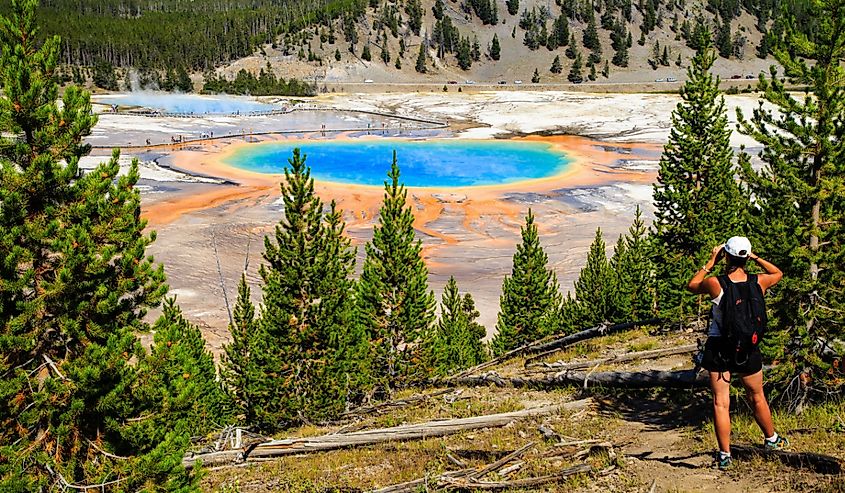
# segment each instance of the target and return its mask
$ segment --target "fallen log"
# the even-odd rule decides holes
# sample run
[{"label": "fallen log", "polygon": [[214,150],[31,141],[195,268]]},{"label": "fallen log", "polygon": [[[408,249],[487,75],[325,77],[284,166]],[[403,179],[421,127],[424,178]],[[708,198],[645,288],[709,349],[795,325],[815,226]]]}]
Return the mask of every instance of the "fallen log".
[{"label": "fallen log", "polygon": [[187,468],[192,468],[197,461],[201,461],[205,465],[219,465],[227,463],[238,463],[249,460],[347,448],[388,442],[421,439],[448,435],[467,430],[504,426],[513,421],[519,419],[555,413],[563,410],[567,411],[585,409],[592,403],[589,398],[562,404],[521,410],[512,412],[466,418],[432,421],[394,427],[312,437],[271,440],[243,450],[229,450],[199,454],[187,453],[181,464]]},{"label": "fallen log", "polygon": [[555,372],[578,369],[591,368],[601,365],[618,363],[637,360],[648,359],[654,359],[673,355],[690,353],[695,352],[698,348],[698,344],[690,344],[678,347],[627,353],[588,361],[571,362],[559,361],[548,363],[526,363],[525,368],[534,370],[540,372]]},{"label": "fallen log", "polygon": [[708,373],[696,370],[664,371],[651,370],[640,372],[599,372],[567,371],[539,377],[526,376],[502,377],[494,372],[475,376],[469,376],[456,379],[452,383],[456,385],[473,386],[481,386],[491,384],[501,387],[507,387],[553,388],[569,385],[586,385],[590,383],[608,387],[626,388],[635,389],[660,387],[673,388],[688,388],[707,387],[709,383]]},{"label": "fallen log", "polygon": [[839,459],[827,455],[809,452],[795,452],[780,450],[770,450],[760,447],[731,444],[731,453],[735,458],[750,457],[760,457],[774,459],[793,467],[812,470],[817,473],[828,474],[840,474],[842,471],[842,463]]},{"label": "fallen log", "polygon": [[652,325],[660,322],[662,320],[654,318],[635,322],[629,322],[613,325],[603,324],[565,336],[550,336],[540,340],[529,343],[509,351],[495,358],[450,376],[443,378],[447,382],[459,378],[470,375],[518,356],[543,352],[555,348],[560,348],[588,339],[611,333],[630,329],[637,326]]}]

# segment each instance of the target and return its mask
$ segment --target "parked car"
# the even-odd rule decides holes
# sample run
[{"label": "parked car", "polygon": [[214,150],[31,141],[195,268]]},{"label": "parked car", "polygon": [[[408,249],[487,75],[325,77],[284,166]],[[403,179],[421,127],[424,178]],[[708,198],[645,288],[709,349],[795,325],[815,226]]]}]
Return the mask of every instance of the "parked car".
[{"label": "parked car", "polygon": [[458,84],[458,82],[454,80],[451,80],[447,82],[449,83],[447,84],[454,85]]},{"label": "parked car", "polygon": [[673,77],[667,77],[666,80],[666,82],[677,82],[677,78]]},{"label": "parked car", "polygon": [[524,82],[521,80],[516,80],[515,79],[514,84],[521,84]]},{"label": "parked car", "polygon": [[665,81],[665,79],[663,78],[657,78],[659,79],[655,79],[655,82],[661,83]]},{"label": "parked car", "polygon": [[734,75],[730,78],[733,79],[741,79],[742,77],[741,75],[737,74]]},{"label": "parked car", "polygon": [[503,80],[501,80],[497,83],[500,85],[504,85],[507,84],[507,81]]},{"label": "parked car", "polygon": [[471,80],[467,80],[466,79],[465,84],[470,85],[475,84],[475,81]]},{"label": "parked car", "polygon": [[364,80],[364,83],[371,83],[375,82],[371,79],[368,79]]},{"label": "parked car", "polygon": [[751,74],[747,74],[745,77],[745,79],[755,79],[756,77],[755,75]]}]

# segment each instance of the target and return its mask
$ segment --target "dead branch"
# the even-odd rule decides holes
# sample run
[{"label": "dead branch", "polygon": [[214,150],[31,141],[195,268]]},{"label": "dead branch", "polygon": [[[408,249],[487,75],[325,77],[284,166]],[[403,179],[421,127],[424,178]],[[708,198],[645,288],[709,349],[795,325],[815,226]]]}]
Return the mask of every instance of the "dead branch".
[{"label": "dead branch", "polygon": [[381,414],[385,412],[423,402],[434,397],[437,397],[453,391],[453,389],[447,388],[424,394],[417,394],[406,398],[383,402],[372,405],[359,407],[345,412],[341,414],[341,418],[353,418],[373,414]]},{"label": "dead branch", "polygon": [[58,376],[62,380],[67,381],[68,379],[62,374],[53,360],[46,354],[41,354],[45,362]]},{"label": "dead branch", "polygon": [[457,379],[449,383],[454,385],[475,386],[487,385],[491,383],[501,387],[553,388],[571,385],[584,385],[588,382],[600,386],[635,389],[660,387],[673,388],[690,388],[705,387],[709,385],[708,373],[695,370],[665,371],[652,370],[640,372],[601,372],[591,373],[580,371],[568,371],[540,377],[524,376],[502,377],[494,372],[475,376],[468,376]]},{"label": "dead branch", "polygon": [[809,469],[817,473],[828,474],[840,474],[842,471],[842,463],[839,459],[827,455],[809,452],[794,452],[779,450],[770,450],[759,447],[732,444],[731,449],[732,455],[737,458],[746,457],[752,457],[756,456],[765,458],[778,460],[787,465],[798,468]]},{"label": "dead branch", "polygon": [[629,322],[613,325],[604,324],[565,336],[551,336],[516,348],[486,362],[447,377],[443,380],[447,382],[470,375],[518,356],[545,352],[559,349],[584,340],[615,332],[626,330],[639,326],[659,323],[660,319],[649,319],[644,321]]},{"label": "dead branch", "polygon": [[590,368],[597,365],[605,365],[637,360],[652,359],[668,356],[695,352],[698,348],[698,344],[690,344],[678,347],[627,353],[588,361],[569,362],[565,361],[557,361],[549,363],[542,362],[538,363],[526,363],[525,368],[540,372],[554,372],[578,369]]},{"label": "dead branch", "polygon": [[542,476],[538,477],[496,482],[477,481],[466,480],[462,478],[444,478],[442,482],[444,486],[463,489],[492,490],[528,488],[542,485],[557,482],[570,476],[581,473],[587,473],[592,471],[592,467],[586,464],[580,464],[562,470],[556,474]]},{"label": "dead branch", "polygon": [[395,441],[414,440],[448,435],[467,430],[503,426],[515,420],[555,413],[564,410],[570,411],[587,408],[591,403],[590,398],[561,404],[521,410],[512,412],[464,418],[435,421],[394,427],[341,434],[331,434],[313,437],[272,440],[258,444],[250,449],[221,451],[197,454],[189,452],[183,459],[183,465],[187,468],[192,468],[197,461],[201,461],[205,465],[219,465],[227,463],[237,463],[258,458],[275,457],[314,452],[340,449]]},{"label": "dead branch", "polygon": [[534,441],[529,443],[517,450],[494,462],[474,472],[467,475],[466,477],[470,479],[478,479],[483,477],[487,474],[495,471],[503,467],[513,460],[522,456],[535,445]]}]

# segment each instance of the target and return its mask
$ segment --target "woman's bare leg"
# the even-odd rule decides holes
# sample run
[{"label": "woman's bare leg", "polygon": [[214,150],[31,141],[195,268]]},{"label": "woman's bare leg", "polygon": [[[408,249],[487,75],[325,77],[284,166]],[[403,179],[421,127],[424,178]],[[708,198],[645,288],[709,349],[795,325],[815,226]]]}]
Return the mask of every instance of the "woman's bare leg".
[{"label": "woman's bare leg", "polygon": [[747,397],[754,412],[755,419],[764,434],[764,438],[772,437],[775,432],[768,403],[763,390],[763,383],[762,370],[754,374],[740,377],[745,388]]},{"label": "woman's bare leg", "polygon": [[717,441],[720,451],[730,453],[730,435],[731,431],[730,412],[730,380],[731,376],[730,372],[710,372],[710,380],[713,396],[714,424]]}]

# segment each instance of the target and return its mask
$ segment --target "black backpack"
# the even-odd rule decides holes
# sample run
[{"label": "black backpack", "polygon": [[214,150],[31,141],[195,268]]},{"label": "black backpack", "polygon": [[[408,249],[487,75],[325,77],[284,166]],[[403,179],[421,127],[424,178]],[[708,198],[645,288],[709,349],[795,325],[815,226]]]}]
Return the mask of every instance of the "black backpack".
[{"label": "black backpack", "polygon": [[766,331],[767,321],[766,306],[762,290],[758,283],[757,275],[748,274],[746,282],[736,283],[730,280],[727,275],[718,276],[718,280],[723,290],[723,296],[719,305],[722,316],[722,323],[720,327],[724,343],[723,350],[723,357],[730,357],[737,364],[743,364],[762,341]]}]

